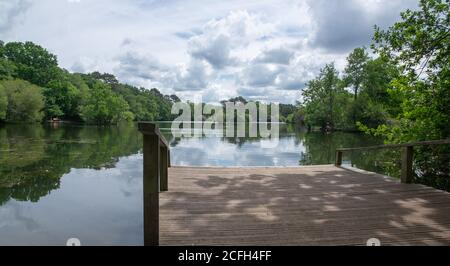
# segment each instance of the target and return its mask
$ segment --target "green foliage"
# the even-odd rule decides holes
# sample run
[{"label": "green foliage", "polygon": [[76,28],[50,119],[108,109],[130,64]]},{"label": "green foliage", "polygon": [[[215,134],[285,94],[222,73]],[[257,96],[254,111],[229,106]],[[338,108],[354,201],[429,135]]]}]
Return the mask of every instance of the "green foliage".
[{"label": "green foliage", "polygon": [[96,169],[105,168],[113,168],[120,157],[137,153],[142,147],[142,136],[134,125],[121,125],[113,127],[84,127],[63,125],[52,127],[39,125],[15,124],[0,128],[0,206],[12,198],[19,201],[30,201],[35,202],[60,186],[60,180],[63,175],[70,172],[72,168]]},{"label": "green foliage", "polygon": [[347,85],[352,85],[354,93],[354,98],[356,99],[358,95],[358,91],[365,78],[366,72],[366,66],[369,60],[369,57],[365,49],[366,48],[355,48],[350,54],[347,58],[347,65],[345,69],[345,75],[344,79]]},{"label": "green foliage", "polygon": [[177,96],[177,95],[173,94],[169,96],[169,98],[172,102],[176,103],[177,102],[181,102],[180,98]]},{"label": "green foliage", "polygon": [[291,123],[296,123],[294,122],[298,119],[294,119],[294,116],[297,110],[297,107],[291,104],[284,104],[280,103],[279,106],[279,111],[280,119],[278,119],[282,122]]},{"label": "green foliage", "polygon": [[236,96],[238,97],[230,98],[231,99],[221,101],[222,106],[223,105],[227,102],[237,103],[241,103],[245,104],[249,102],[245,99],[245,98],[241,96]]},{"label": "green foliage", "polygon": [[[441,0],[420,0],[420,10],[415,11],[407,10],[401,14],[402,21],[396,23],[386,31],[376,28],[373,49],[382,56],[391,58],[402,70],[402,74],[393,81],[389,94],[400,102],[395,123],[387,124],[371,130],[372,133],[385,136],[387,143],[399,143],[426,140],[450,138],[450,62],[449,58],[450,28],[449,2]],[[422,147],[416,149],[414,162],[416,181],[443,189],[450,190],[450,146],[444,146],[436,148]]]},{"label": "green foliage", "polygon": [[4,89],[2,89],[6,92],[7,100],[6,121],[38,122],[42,119],[43,115],[42,110],[44,106],[44,98],[42,94],[42,88],[25,81],[21,80],[8,80],[4,81],[1,81],[0,84]]},{"label": "green foliage", "polygon": [[[59,119],[77,121],[83,121],[91,123],[115,123],[119,120],[126,119],[131,119],[152,121],[171,120],[175,117],[170,113],[172,104],[181,100],[175,95],[163,95],[156,89],[148,90],[144,88],[138,88],[125,84],[120,83],[113,74],[96,72],[88,74],[71,73],[58,67],[56,56],[50,53],[45,49],[31,42],[13,42],[5,44],[0,40],[0,80],[12,80],[18,78],[30,82],[43,88],[42,92],[44,96],[45,103],[44,112],[47,119]],[[98,95],[106,94],[107,99],[103,101],[106,105],[95,106],[90,96],[102,97]],[[106,92],[98,89],[99,83],[107,85],[110,89]]]},{"label": "green foliage", "polygon": [[0,121],[4,121],[6,118],[8,103],[8,101],[6,91],[2,85],[0,83]]},{"label": "green foliage", "polygon": [[90,94],[85,104],[81,106],[81,115],[84,120],[89,123],[104,124],[115,124],[123,120],[133,120],[134,118],[133,114],[129,111],[129,107],[126,101],[121,97],[112,92],[110,86],[104,83],[97,81],[93,86],[90,92]]},{"label": "green foliage", "polygon": [[401,99],[401,112],[397,118],[401,121],[396,127],[392,127],[392,132],[397,134],[392,138],[399,141],[438,138],[444,138],[450,136],[450,127],[448,121],[450,121],[450,89],[449,82],[450,72],[449,49],[450,37],[449,2],[435,0],[433,1],[420,1],[421,11],[406,11],[401,14],[403,21],[397,23],[386,31],[377,29],[374,38],[375,42],[374,47],[379,53],[392,58],[403,70],[403,74],[393,82],[394,87],[391,93]]},{"label": "green foliage", "polygon": [[362,94],[368,98],[372,102],[370,103],[380,105],[379,108],[383,108],[388,113],[390,117],[395,117],[398,115],[401,102],[401,98],[397,97],[391,92],[393,88],[392,83],[400,74],[398,67],[390,60],[383,56],[381,56],[375,59],[371,59],[366,66],[366,73],[362,85],[363,90]]},{"label": "green foliage", "polygon": [[342,116],[346,112],[341,109],[347,106],[348,97],[349,93],[344,90],[342,81],[339,79],[337,70],[335,68],[334,64],[327,64],[320,72],[317,78],[312,80],[307,83],[307,88],[303,90],[303,103],[305,110],[305,121],[310,127],[314,126],[318,126],[325,130],[330,130],[336,127],[341,127],[346,124],[345,118]]},{"label": "green foliage", "polygon": [[[357,48],[347,58],[348,62],[343,80],[345,85],[353,88],[354,100],[348,100],[342,91],[334,89],[325,82],[327,71],[322,71],[317,78],[308,83],[308,87],[303,93],[306,124],[323,127],[331,125],[339,129],[339,123],[344,126],[354,126],[370,134],[383,137],[387,143],[402,143],[438,139],[448,139],[450,134],[450,7],[449,1],[439,0],[421,0],[417,11],[407,10],[401,14],[401,20],[386,30],[375,27],[374,43],[372,47],[378,57],[370,59],[363,48]],[[414,173],[418,182],[444,189],[450,191],[450,145],[433,147],[416,147],[414,157]]]},{"label": "green foliage", "polygon": [[10,61],[0,57],[0,80],[3,79],[10,79],[14,77],[16,77],[17,74],[16,73],[17,69],[15,65]]},{"label": "green foliage", "polygon": [[4,45],[3,50],[3,57],[15,64],[16,68],[17,77],[23,79],[40,86],[44,86],[58,75],[59,69],[57,65],[57,60],[56,56],[50,53],[45,49],[31,42],[20,43],[22,42],[11,42]]},{"label": "green foliage", "polygon": [[119,83],[117,79],[114,75],[107,73],[101,73],[96,71],[89,74],[87,75],[90,77],[96,80],[98,80],[110,85],[117,84]]},{"label": "green foliage", "polygon": [[82,76],[86,84],[91,87],[98,81],[109,85],[114,93],[123,97],[124,100],[128,103],[130,111],[133,113],[135,120],[142,121],[161,121],[165,120],[169,121],[174,119],[174,117],[171,113],[171,108],[173,103],[180,100],[175,94],[170,96],[161,94],[158,90],[154,88],[150,90],[143,88],[139,88],[126,84],[119,83],[114,75],[106,73],[102,74],[97,72],[96,72]]},{"label": "green foliage", "polygon": [[69,118],[78,118],[78,111],[79,105],[81,101],[81,93],[79,89],[75,86],[67,79],[57,79],[50,81],[44,91],[45,99],[46,103],[45,107],[45,111],[48,118],[62,117]]},{"label": "green foliage", "polygon": [[295,124],[299,126],[304,126],[305,124],[305,109],[300,106],[301,107],[296,107],[296,109],[293,113],[289,114],[288,115],[286,118],[286,122],[291,124]]},{"label": "green foliage", "polygon": [[126,100],[130,107],[130,111],[135,115],[135,119],[139,121],[168,121],[174,119],[170,112],[173,102],[180,99],[177,97],[169,96],[161,94],[157,89],[148,90],[143,88],[138,88],[128,85],[118,83],[116,84],[112,84],[112,89],[119,94]]},{"label": "green foliage", "polygon": [[[400,100],[395,95],[390,93],[391,87],[391,81],[398,77],[399,73],[397,66],[384,57],[379,57],[374,59],[369,58],[364,48],[356,48],[347,58],[348,62],[342,81],[335,69],[331,70],[329,65],[323,69],[316,79],[312,80],[307,84],[307,88],[302,92],[303,96],[303,105],[305,113],[305,123],[311,127],[317,126],[323,129],[346,130],[357,130],[360,123],[371,127],[375,127],[385,123],[395,116],[399,111]],[[326,82],[326,75],[331,82]],[[353,97],[348,91],[353,90]]]}]

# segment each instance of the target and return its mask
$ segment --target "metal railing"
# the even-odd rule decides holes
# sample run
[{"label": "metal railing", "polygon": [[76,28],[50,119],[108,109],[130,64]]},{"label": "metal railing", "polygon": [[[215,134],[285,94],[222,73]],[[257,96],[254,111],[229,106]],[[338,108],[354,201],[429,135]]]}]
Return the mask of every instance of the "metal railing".
[{"label": "metal railing", "polygon": [[400,177],[402,183],[413,183],[413,161],[414,151],[413,147],[416,146],[441,145],[446,144],[450,144],[450,139],[446,139],[442,140],[437,140],[417,142],[401,144],[380,145],[374,146],[363,147],[349,148],[341,148],[336,150],[336,157],[335,166],[342,166],[342,158],[343,152],[359,150],[384,149],[385,148],[402,148],[401,165],[401,179]]}]

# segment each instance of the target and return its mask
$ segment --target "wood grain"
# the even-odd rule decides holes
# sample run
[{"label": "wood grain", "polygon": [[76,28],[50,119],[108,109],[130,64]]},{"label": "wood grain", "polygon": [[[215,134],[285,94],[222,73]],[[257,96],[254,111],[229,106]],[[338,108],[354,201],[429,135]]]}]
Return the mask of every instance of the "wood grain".
[{"label": "wood grain", "polygon": [[364,245],[369,238],[378,238],[383,245],[450,245],[450,194],[417,184],[402,184],[397,180],[372,173],[357,171],[327,165],[325,166],[295,167],[217,168],[175,167],[169,168],[169,192],[160,193],[160,245]]}]

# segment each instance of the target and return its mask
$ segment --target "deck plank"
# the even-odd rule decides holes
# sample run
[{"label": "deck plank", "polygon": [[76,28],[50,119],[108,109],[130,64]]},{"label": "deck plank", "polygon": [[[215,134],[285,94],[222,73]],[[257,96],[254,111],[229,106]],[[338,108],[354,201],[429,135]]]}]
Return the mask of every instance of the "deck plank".
[{"label": "deck plank", "polygon": [[173,167],[169,169],[169,191],[160,194],[160,245],[364,245],[369,238],[378,238],[383,245],[450,245],[450,194],[442,191],[416,184],[402,184],[392,178],[370,173],[350,170],[327,165],[325,166],[295,167],[215,168],[187,167]]}]

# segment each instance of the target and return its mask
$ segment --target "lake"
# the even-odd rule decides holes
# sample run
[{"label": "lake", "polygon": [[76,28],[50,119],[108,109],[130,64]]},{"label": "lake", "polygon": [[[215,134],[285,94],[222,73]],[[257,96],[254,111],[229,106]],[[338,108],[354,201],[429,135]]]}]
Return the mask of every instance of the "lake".
[{"label": "lake", "polygon": [[[63,125],[48,125],[8,125],[0,126],[0,245],[65,245],[67,239],[75,237],[81,240],[82,245],[143,245],[142,198],[142,137],[135,124],[106,127]],[[180,166],[291,166],[334,163],[335,151],[337,147],[353,147],[380,144],[380,140],[363,134],[341,133],[326,134],[315,132],[308,132],[290,125],[281,125],[278,145],[273,148],[264,148],[259,138],[222,138],[214,137],[192,138],[174,138],[170,132],[170,123],[160,123],[161,131],[171,145],[171,165]],[[396,163],[386,154],[374,153],[352,153],[344,157],[344,162],[365,169],[389,174],[396,167]]]}]

